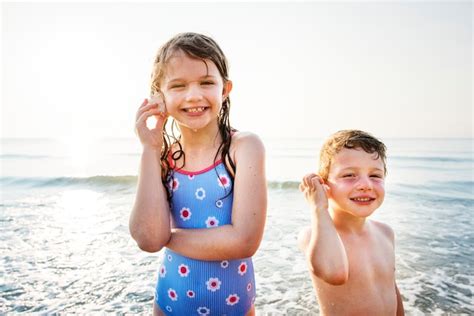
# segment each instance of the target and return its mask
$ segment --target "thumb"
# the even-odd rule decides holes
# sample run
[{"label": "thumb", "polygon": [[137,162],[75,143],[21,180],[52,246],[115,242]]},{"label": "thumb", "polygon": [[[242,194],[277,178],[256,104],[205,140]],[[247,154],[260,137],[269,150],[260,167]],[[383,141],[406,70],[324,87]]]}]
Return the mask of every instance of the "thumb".
[{"label": "thumb", "polygon": [[167,120],[167,115],[163,113],[160,113],[160,114],[156,116],[156,120],[155,129],[160,129],[158,130],[164,129],[164,126]]},{"label": "thumb", "polygon": [[327,196],[328,195],[330,194],[330,187],[326,184],[324,184],[322,185]]}]

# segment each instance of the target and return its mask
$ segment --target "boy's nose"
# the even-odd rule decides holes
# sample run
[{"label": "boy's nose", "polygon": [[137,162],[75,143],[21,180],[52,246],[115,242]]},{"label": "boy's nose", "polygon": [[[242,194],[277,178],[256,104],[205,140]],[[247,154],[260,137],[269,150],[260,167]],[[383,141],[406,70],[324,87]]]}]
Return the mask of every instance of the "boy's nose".
[{"label": "boy's nose", "polygon": [[357,183],[357,189],[360,190],[365,191],[372,190],[372,183],[368,177],[360,177],[358,182]]}]

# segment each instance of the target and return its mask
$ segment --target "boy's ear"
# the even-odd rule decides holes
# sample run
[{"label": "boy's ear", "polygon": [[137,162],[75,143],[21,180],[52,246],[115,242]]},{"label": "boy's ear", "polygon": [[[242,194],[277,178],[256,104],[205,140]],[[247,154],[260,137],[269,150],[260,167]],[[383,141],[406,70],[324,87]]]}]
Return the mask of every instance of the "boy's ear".
[{"label": "boy's ear", "polygon": [[331,197],[331,192],[330,188],[326,183],[325,181],[324,181],[322,186],[324,187],[326,194],[326,195],[328,198]]},{"label": "boy's ear", "polygon": [[231,80],[229,80],[224,83],[223,92],[223,100],[225,100],[227,98],[231,91],[233,86],[233,84]]},{"label": "boy's ear", "polygon": [[326,190],[326,195],[327,197],[331,197],[331,189],[328,184],[328,181],[323,179],[322,178],[323,182],[322,184],[323,186],[325,192]]}]

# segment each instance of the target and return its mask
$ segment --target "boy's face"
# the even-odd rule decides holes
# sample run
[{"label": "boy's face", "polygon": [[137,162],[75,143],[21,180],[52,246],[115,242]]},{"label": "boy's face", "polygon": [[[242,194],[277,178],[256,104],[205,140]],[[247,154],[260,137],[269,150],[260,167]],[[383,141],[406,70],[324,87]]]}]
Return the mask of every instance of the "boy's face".
[{"label": "boy's face", "polygon": [[330,168],[327,183],[330,189],[328,194],[330,207],[335,211],[340,211],[352,214],[357,217],[366,217],[372,214],[383,202],[385,193],[384,186],[384,165],[380,157],[376,159],[377,153],[370,154],[361,149],[351,149],[343,148],[339,153],[335,155]]}]

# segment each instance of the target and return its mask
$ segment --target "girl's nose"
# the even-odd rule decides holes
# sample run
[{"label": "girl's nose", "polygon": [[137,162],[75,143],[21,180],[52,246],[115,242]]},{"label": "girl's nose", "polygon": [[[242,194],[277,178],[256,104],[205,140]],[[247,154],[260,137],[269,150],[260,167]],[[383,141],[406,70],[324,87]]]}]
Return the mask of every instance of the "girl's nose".
[{"label": "girl's nose", "polygon": [[190,85],[187,91],[186,96],[186,101],[189,102],[196,102],[202,100],[203,97],[202,96],[201,90],[195,85]]}]

